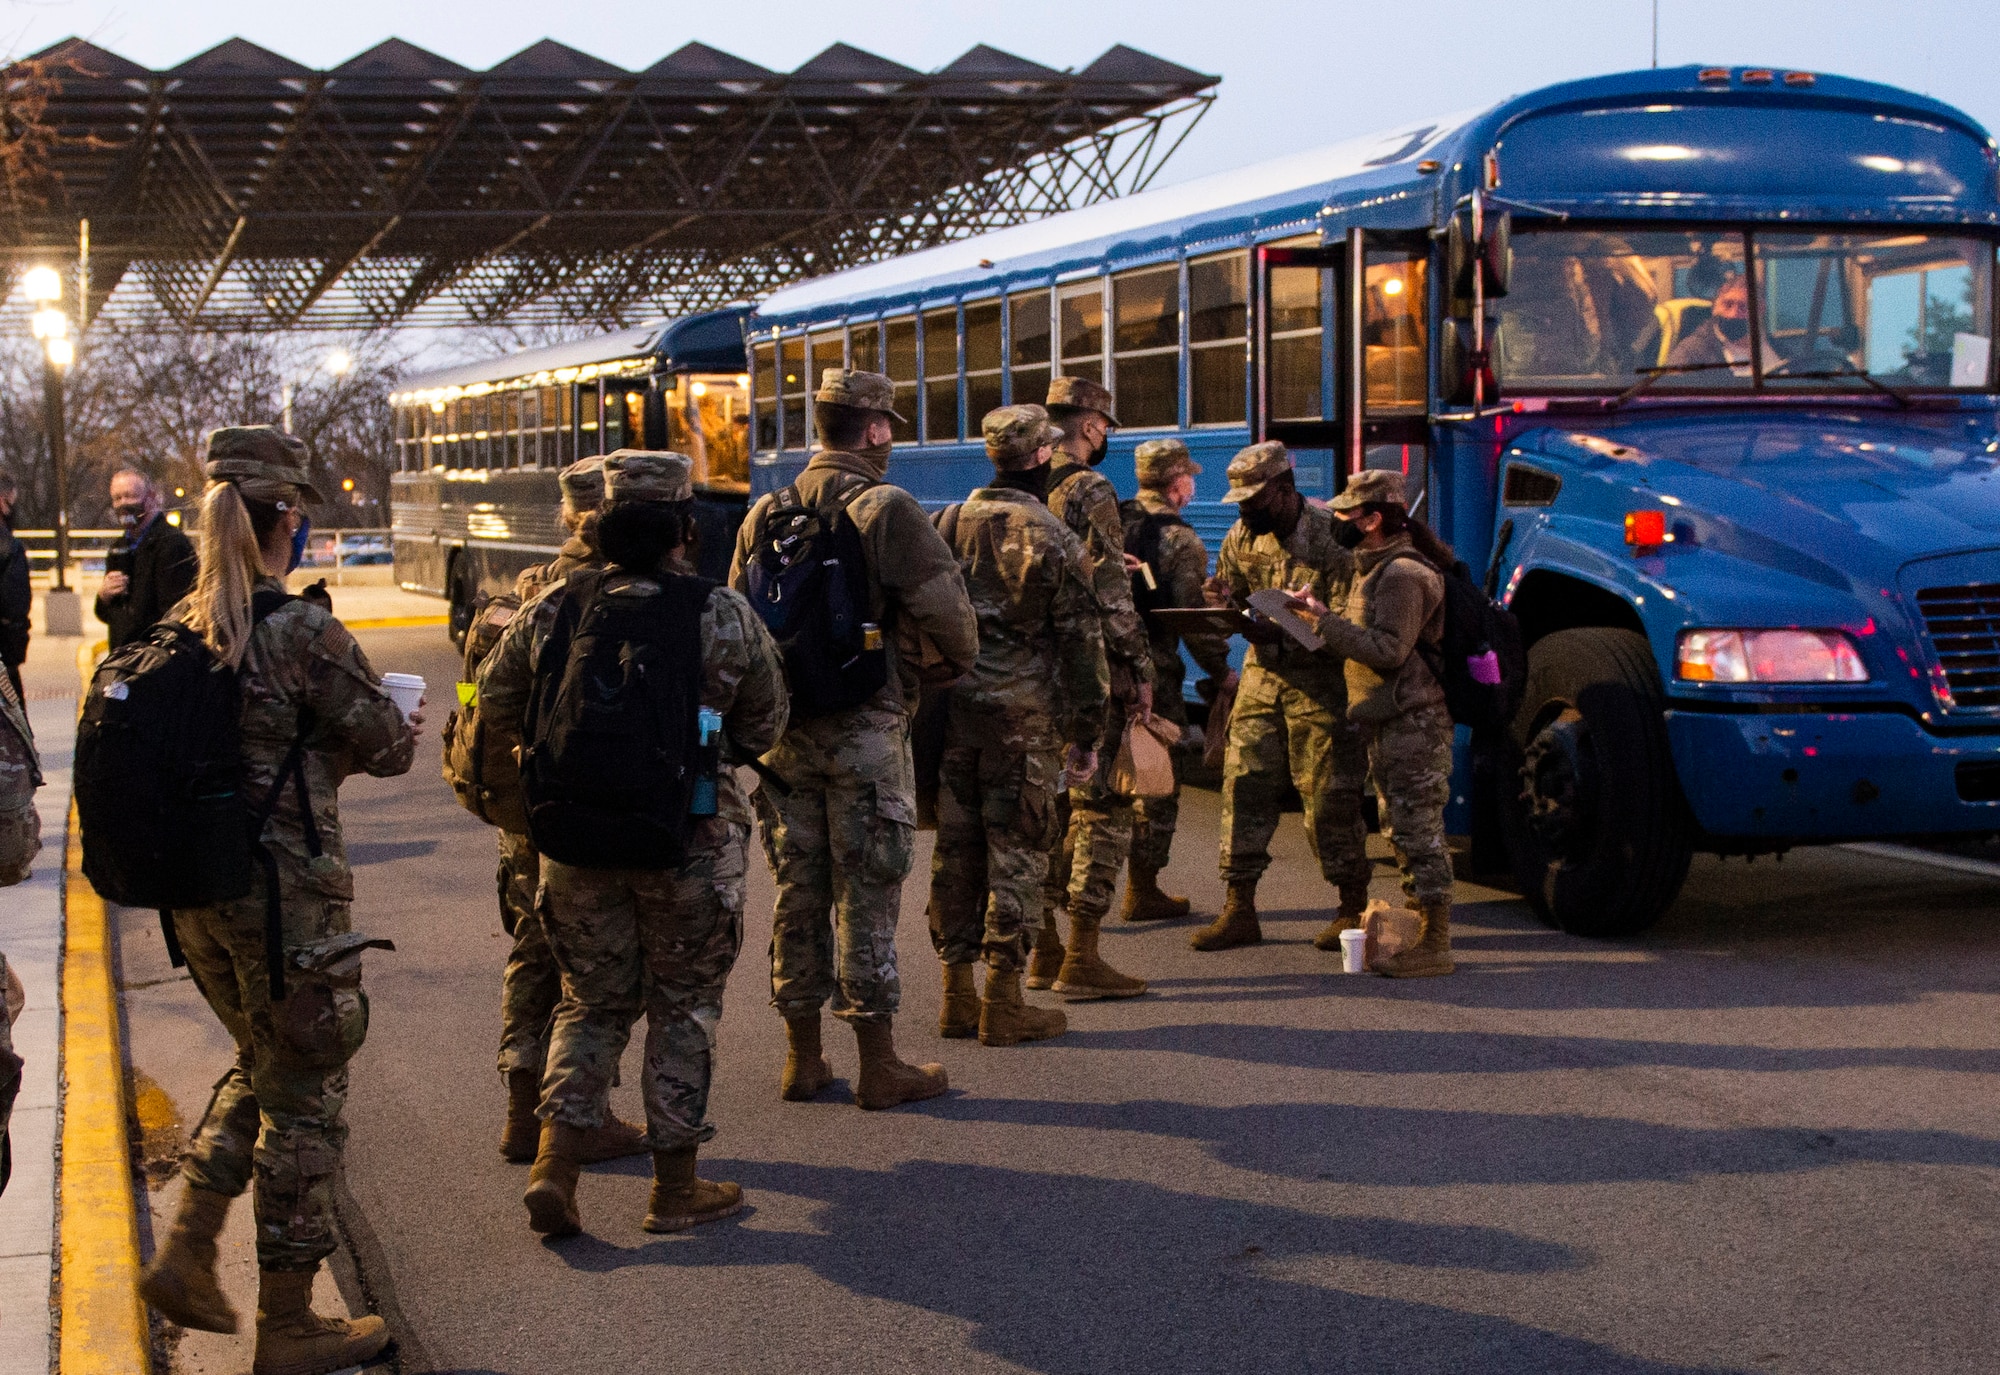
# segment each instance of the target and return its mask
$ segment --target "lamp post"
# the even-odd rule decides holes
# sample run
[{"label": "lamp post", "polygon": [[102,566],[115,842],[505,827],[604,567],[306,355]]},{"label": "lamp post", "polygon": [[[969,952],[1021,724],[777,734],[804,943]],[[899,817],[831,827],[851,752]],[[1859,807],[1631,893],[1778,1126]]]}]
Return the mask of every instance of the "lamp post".
[{"label": "lamp post", "polygon": [[49,635],[81,635],[81,605],[67,581],[69,554],[69,501],[64,404],[64,373],[74,359],[74,344],[69,335],[69,318],[60,305],[63,292],[61,274],[54,268],[43,266],[30,269],[23,278],[24,295],[37,307],[31,318],[33,334],[44,346],[44,416],[55,487],[55,555],[52,587],[43,604]]}]

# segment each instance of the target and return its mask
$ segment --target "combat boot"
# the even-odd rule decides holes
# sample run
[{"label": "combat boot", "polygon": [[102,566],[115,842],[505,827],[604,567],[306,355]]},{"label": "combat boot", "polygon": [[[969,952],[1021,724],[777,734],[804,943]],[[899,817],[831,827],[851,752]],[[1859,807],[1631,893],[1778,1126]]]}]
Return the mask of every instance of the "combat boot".
[{"label": "combat boot", "polygon": [[540,1098],[540,1077],[535,1071],[518,1069],[507,1072],[505,1078],[508,1097],[507,1116],[500,1144],[500,1151],[504,1159],[512,1163],[527,1163],[533,1161],[538,1149],[541,1124],[536,1112]]},{"label": "combat boot", "polygon": [[1362,928],[1362,920],[1368,901],[1366,885],[1342,885],[1339,892],[1339,905],[1336,917],[1315,938],[1313,943],[1319,950],[1337,953],[1341,950],[1340,933]]},{"label": "combat boot", "polygon": [[1167,894],[1158,885],[1159,869],[1132,860],[1128,869],[1128,881],[1121,913],[1123,921],[1142,922],[1182,919],[1189,915],[1191,905],[1186,897]]},{"label": "combat boot", "polygon": [[217,1240],[232,1201],[230,1196],[189,1185],[185,1190],[173,1223],[139,1283],[140,1296],[163,1316],[183,1328],[220,1333],[235,1333],[239,1326],[238,1315],[222,1293],[216,1278]]},{"label": "combat boot", "polygon": [[552,1237],[574,1236],[582,1230],[575,1198],[579,1172],[579,1151],[585,1134],[582,1129],[552,1120],[543,1121],[539,1147],[523,1200],[529,1212],[531,1230]]},{"label": "combat boot", "polygon": [[833,1076],[830,1062],[822,1050],[820,1013],[816,1010],[809,1014],[785,1019],[788,1048],[781,1078],[781,1098],[786,1101],[801,1102],[810,1100],[831,1083]]},{"label": "combat boot", "polygon": [[915,1067],[900,1060],[894,1047],[892,1022],[884,1020],[854,1022],[860,1056],[860,1067],[854,1092],[856,1106],[869,1110],[887,1109],[908,1102],[920,1101],[941,1095],[948,1089],[948,1079],[944,1067],[934,1062]]},{"label": "combat boot", "polygon": [[387,1346],[390,1337],[383,1319],[369,1314],[352,1320],[323,1317],[309,1307],[316,1268],[311,1271],[261,1271],[253,1375],[321,1375],[355,1366],[373,1358]]},{"label": "combat boot", "polygon": [[1372,966],[1377,973],[1399,978],[1449,975],[1456,971],[1451,957],[1449,935],[1450,905],[1448,901],[1423,903],[1419,909],[1420,927],[1418,938],[1412,945],[1394,955],[1383,957]]},{"label": "combat boot", "polygon": [[690,1145],[672,1150],[653,1151],[654,1179],[642,1228],[649,1233],[675,1232],[723,1218],[741,1210],[744,1191],[734,1182],[710,1182],[696,1177],[697,1146]]},{"label": "combat boot", "polygon": [[1008,1046],[1060,1036],[1067,1028],[1066,1015],[1060,1011],[1042,1009],[1026,1003],[1022,996],[1020,970],[989,968],[982,997],[978,1039],[985,1046]]},{"label": "combat boot", "polygon": [[647,1153],[651,1148],[646,1129],[617,1117],[607,1107],[604,1122],[596,1127],[582,1129],[576,1157],[579,1164],[587,1165]]},{"label": "combat boot", "polygon": [[1222,912],[1216,920],[1196,931],[1189,942],[1194,950],[1208,952],[1261,943],[1261,929],[1255,904],[1256,881],[1238,881],[1228,883]]},{"label": "combat boot", "polygon": [[1079,999],[1105,999],[1135,997],[1145,993],[1148,986],[1145,981],[1122,974],[1102,959],[1099,953],[1100,924],[1096,919],[1073,916],[1071,945],[1052,987],[1056,993]]},{"label": "combat boot", "polygon": [[977,1034],[980,1012],[980,1003],[974,980],[974,966],[969,963],[944,965],[944,983],[940,1024],[940,1036],[947,1039],[969,1038]]},{"label": "combat boot", "polygon": [[1052,986],[1061,969],[1066,956],[1066,950],[1062,942],[1055,917],[1055,909],[1051,908],[1045,916],[1043,924],[1038,930],[1030,956],[1025,985],[1030,989],[1045,990]]}]

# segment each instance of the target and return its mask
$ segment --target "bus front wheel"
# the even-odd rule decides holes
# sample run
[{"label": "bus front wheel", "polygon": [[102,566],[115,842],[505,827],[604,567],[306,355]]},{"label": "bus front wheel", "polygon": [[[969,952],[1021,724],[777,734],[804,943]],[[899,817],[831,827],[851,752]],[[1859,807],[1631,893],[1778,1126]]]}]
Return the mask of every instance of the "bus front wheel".
[{"label": "bus front wheel", "polygon": [[1531,648],[1524,701],[1510,737],[1519,780],[1503,810],[1507,844],[1515,875],[1527,900],[1542,919],[1571,934],[1596,937],[1634,936],[1652,925],[1674,901],[1689,869],[1694,826],[1675,774],[1663,718],[1664,696],[1647,639],[1626,629],[1586,628],[1554,632]]}]

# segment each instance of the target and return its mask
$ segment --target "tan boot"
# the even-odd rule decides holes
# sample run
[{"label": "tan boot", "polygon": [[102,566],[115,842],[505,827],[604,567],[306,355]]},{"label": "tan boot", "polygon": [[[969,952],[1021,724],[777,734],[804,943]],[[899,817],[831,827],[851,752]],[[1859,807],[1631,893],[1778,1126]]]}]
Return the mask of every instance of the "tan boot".
[{"label": "tan boot", "polygon": [[654,1177],[647,1213],[642,1223],[643,1230],[653,1233],[676,1232],[729,1216],[742,1208],[744,1191],[735,1182],[713,1182],[696,1178],[697,1147],[690,1145],[676,1150],[653,1151]]},{"label": "tan boot", "polygon": [[1031,989],[1042,990],[1050,988],[1058,975],[1066,956],[1066,950],[1061,939],[1055,915],[1055,909],[1051,908],[1045,916],[1043,925],[1037,932],[1026,975],[1026,986]]},{"label": "tan boot", "polygon": [[500,1151],[504,1159],[513,1163],[528,1163],[536,1157],[542,1124],[536,1113],[540,1096],[540,1076],[531,1070],[511,1070],[505,1076],[508,1098],[507,1116],[500,1143]]},{"label": "tan boot", "polygon": [[979,1041],[985,1046],[1010,1046],[1024,1042],[1048,1039],[1061,1035],[1067,1028],[1066,1015],[1059,1010],[1046,1010],[1024,1003],[1020,970],[989,968],[981,1003]]},{"label": "tan boot", "polygon": [[889,1020],[854,1022],[860,1057],[860,1067],[854,1092],[857,1106],[869,1110],[887,1109],[908,1102],[920,1101],[941,1095],[948,1089],[948,1079],[944,1067],[936,1062],[914,1066],[899,1060],[894,1045],[892,1024]]},{"label": "tan boot", "polygon": [[979,999],[974,980],[974,966],[969,963],[944,965],[944,984],[940,1025],[940,1036],[947,1039],[969,1038],[977,1034],[980,1011]]},{"label": "tan boot", "polygon": [[216,1242],[232,1201],[230,1196],[188,1185],[172,1224],[138,1284],[141,1297],[164,1317],[183,1328],[220,1333],[236,1333],[240,1318],[219,1288],[215,1272],[217,1257]]},{"label": "tan boot", "polygon": [[1366,887],[1361,885],[1345,885],[1340,888],[1338,914],[1314,939],[1314,946],[1323,951],[1338,953],[1341,948],[1339,937],[1342,932],[1361,928],[1368,897]]},{"label": "tan boot", "polygon": [[1223,909],[1217,919],[1193,934],[1189,943],[1197,951],[1218,951],[1261,942],[1261,929],[1255,905],[1256,881],[1228,883]]},{"label": "tan boot", "polygon": [[1125,922],[1141,922],[1183,919],[1190,913],[1190,901],[1184,897],[1167,894],[1158,885],[1159,869],[1134,861],[1129,864],[1127,885],[1121,915]]},{"label": "tan boot", "polygon": [[580,1129],[576,1158],[579,1164],[587,1165],[647,1153],[651,1148],[646,1129],[618,1118],[607,1109],[605,1121],[597,1127]]},{"label": "tan boot", "polygon": [[1099,956],[1099,922],[1095,919],[1073,917],[1071,946],[1052,987],[1054,991],[1067,997],[1083,999],[1129,998],[1144,994],[1148,987],[1145,981],[1122,974]]},{"label": "tan boot", "polygon": [[382,1318],[369,1314],[352,1320],[323,1317],[309,1307],[315,1271],[275,1271],[261,1270],[253,1375],[320,1375],[358,1365],[373,1358],[387,1346],[390,1336]]},{"label": "tan boot", "polygon": [[543,1122],[538,1152],[523,1199],[529,1212],[531,1229],[543,1235],[561,1237],[575,1235],[582,1230],[575,1198],[580,1163],[578,1155],[584,1134],[581,1129],[551,1120]]},{"label": "tan boot", "polygon": [[809,1101],[830,1084],[833,1077],[831,1065],[822,1048],[820,1013],[816,1010],[809,1014],[785,1018],[788,1049],[781,1077],[781,1098],[786,1101],[798,1102]]},{"label": "tan boot", "polygon": [[1450,975],[1456,970],[1451,956],[1449,938],[1450,902],[1424,903],[1419,909],[1420,927],[1418,939],[1410,946],[1394,955],[1382,958],[1373,965],[1375,972],[1398,978]]}]

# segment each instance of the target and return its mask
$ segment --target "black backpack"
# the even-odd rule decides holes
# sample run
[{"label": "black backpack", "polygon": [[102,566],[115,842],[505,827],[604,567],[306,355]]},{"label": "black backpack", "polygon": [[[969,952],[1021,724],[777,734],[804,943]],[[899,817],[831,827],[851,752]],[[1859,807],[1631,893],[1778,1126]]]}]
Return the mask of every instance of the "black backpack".
[{"label": "black backpack", "polygon": [[849,503],[874,483],[865,481],[818,507],[803,505],[794,486],[779,492],[763,521],[747,572],[748,598],[782,652],[794,719],[808,719],[862,705],[888,682],[888,662],[880,627],[869,627],[870,585],[862,536],[847,512]]},{"label": "black backpack", "polygon": [[1133,572],[1131,579],[1134,606],[1151,632],[1154,628],[1152,612],[1171,607],[1171,590],[1157,577],[1160,554],[1166,529],[1177,526],[1187,527],[1189,523],[1176,514],[1148,512],[1134,500],[1121,503],[1120,510],[1124,532],[1124,551],[1136,557],[1156,574],[1150,585],[1144,572]]},{"label": "black backpack", "polygon": [[[165,621],[108,655],[93,674],[77,730],[74,781],[86,878],[106,901],[160,911],[172,963],[184,964],[169,917],[170,910],[207,907],[248,897],[261,869],[267,885],[266,953],[274,1000],[285,997],[276,859],[259,842],[263,828],[287,782],[298,786],[308,853],[321,853],[303,773],[304,742],[314,723],[310,711],[301,710],[297,732],[268,796],[253,801],[244,795],[239,674],[216,658],[201,637],[177,622]],[[253,626],[297,597],[261,590],[252,599]]]},{"label": "black backpack", "polygon": [[[1481,732],[1507,728],[1520,704],[1526,676],[1526,655],[1517,617],[1485,595],[1462,560],[1441,571],[1443,585],[1443,629],[1437,645],[1418,640],[1418,651],[1444,691],[1447,708],[1454,722]],[[1473,676],[1473,663],[1491,653],[1500,682],[1489,685]],[[1430,560],[1412,552],[1400,555],[1436,568]]]},{"label": "black backpack", "polygon": [[680,866],[687,858],[695,780],[714,766],[699,744],[697,717],[701,684],[700,615],[716,583],[693,576],[669,574],[643,580],[619,570],[587,570],[570,574],[567,595],[543,648],[524,724],[521,785],[531,843],[538,852],[562,863],[588,868],[668,869]]}]

